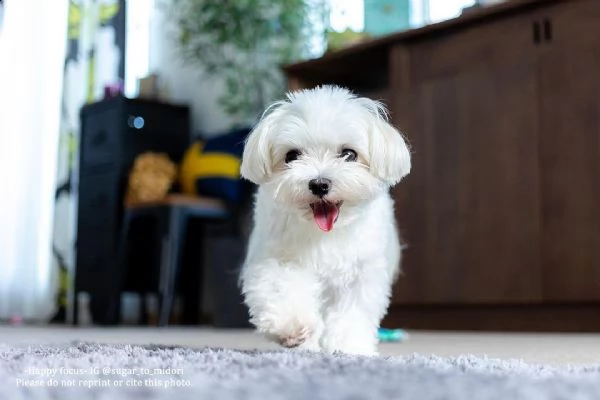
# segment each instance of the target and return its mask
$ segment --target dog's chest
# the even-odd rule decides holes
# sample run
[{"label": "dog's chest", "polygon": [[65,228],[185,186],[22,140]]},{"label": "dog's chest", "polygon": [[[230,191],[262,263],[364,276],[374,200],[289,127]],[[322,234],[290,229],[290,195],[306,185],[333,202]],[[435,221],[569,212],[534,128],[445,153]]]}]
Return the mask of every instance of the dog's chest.
[{"label": "dog's chest", "polygon": [[301,268],[310,269],[327,281],[340,281],[340,284],[344,284],[356,277],[369,251],[367,243],[355,235],[348,234],[344,232],[331,232],[326,234],[301,232],[294,234],[289,233],[279,237],[278,254],[277,258],[296,264]]}]

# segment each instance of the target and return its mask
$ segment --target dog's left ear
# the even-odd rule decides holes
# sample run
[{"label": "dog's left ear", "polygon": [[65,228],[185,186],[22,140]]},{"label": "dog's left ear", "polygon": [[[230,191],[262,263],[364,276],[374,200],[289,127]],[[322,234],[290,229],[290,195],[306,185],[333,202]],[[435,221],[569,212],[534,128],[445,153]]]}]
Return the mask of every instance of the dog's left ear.
[{"label": "dog's left ear", "polygon": [[391,186],[395,185],[410,172],[411,166],[410,152],[403,135],[388,122],[384,106],[380,103],[372,100],[363,98],[364,103],[369,113],[369,153],[370,158],[369,163],[371,173],[384,181]]}]

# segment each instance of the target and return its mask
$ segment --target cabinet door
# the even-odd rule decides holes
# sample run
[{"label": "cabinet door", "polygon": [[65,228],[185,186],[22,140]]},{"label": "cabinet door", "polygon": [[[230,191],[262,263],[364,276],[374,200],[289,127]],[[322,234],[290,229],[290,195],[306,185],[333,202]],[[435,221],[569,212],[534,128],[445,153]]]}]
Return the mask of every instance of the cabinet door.
[{"label": "cabinet door", "polygon": [[407,247],[404,253],[403,273],[396,287],[394,299],[395,304],[456,304],[533,302],[541,299],[539,245],[539,190],[537,105],[538,101],[537,71],[535,54],[426,81],[411,88],[410,93],[398,101],[405,130],[413,150],[413,169],[405,184],[399,187],[400,206],[398,212],[399,222]]},{"label": "cabinet door", "polygon": [[542,234],[544,298],[550,301],[600,301],[600,4],[595,1],[583,1],[575,8],[558,9],[547,17],[553,29],[553,39],[540,56],[540,122],[541,134],[540,139],[543,212]]}]

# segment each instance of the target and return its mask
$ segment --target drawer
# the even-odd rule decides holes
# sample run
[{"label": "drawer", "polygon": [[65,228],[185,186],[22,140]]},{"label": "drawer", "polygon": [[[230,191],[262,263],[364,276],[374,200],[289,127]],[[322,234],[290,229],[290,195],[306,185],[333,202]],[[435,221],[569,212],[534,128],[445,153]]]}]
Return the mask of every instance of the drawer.
[{"label": "drawer", "polygon": [[129,143],[124,159],[133,159],[138,155],[144,152],[150,151],[167,153],[173,161],[180,161],[190,143],[189,124],[189,115],[186,109],[171,108],[150,104],[141,104],[133,103],[128,105],[126,116],[126,124],[127,128],[126,139]]},{"label": "drawer", "polygon": [[81,156],[81,167],[89,167],[113,163],[120,158],[120,149],[121,145],[120,141],[123,130],[122,114],[119,108],[108,108],[99,112],[86,114],[82,121]]},{"label": "drawer", "polygon": [[126,109],[125,121],[127,126],[135,131],[153,133],[165,135],[183,133],[188,135],[189,123],[189,113],[186,108],[169,107],[159,103],[140,103],[132,102],[127,104]]},{"label": "drawer", "polygon": [[76,255],[77,262],[75,280],[78,291],[89,291],[97,288],[100,280],[108,275],[112,274],[116,271],[117,259],[114,234],[112,232],[101,230],[96,231],[92,230],[84,230],[79,232],[79,236],[77,240]]},{"label": "drawer", "polygon": [[95,229],[104,229],[113,230],[117,229],[123,197],[120,181],[120,176],[116,173],[107,173],[103,174],[85,174],[80,177],[79,186],[78,209],[78,224],[82,227],[87,227]]}]

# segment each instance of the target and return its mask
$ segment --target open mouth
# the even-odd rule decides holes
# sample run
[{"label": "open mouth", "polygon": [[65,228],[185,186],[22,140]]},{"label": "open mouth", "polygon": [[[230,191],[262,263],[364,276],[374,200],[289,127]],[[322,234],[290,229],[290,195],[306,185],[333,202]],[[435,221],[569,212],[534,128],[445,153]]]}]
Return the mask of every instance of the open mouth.
[{"label": "open mouth", "polygon": [[337,220],[339,215],[339,211],[343,201],[334,202],[322,200],[317,202],[310,204],[314,219],[320,229],[325,232],[328,232],[332,230],[334,224]]}]

